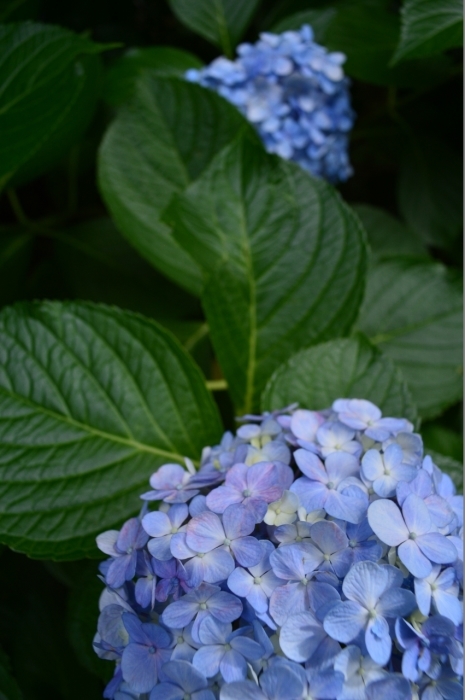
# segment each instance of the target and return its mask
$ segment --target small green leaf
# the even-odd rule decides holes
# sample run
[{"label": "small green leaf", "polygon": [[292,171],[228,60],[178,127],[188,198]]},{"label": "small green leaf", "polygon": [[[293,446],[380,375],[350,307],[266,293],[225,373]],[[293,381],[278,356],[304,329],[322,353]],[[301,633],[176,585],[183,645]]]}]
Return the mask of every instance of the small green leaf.
[{"label": "small green leaf", "polygon": [[315,410],[328,409],[337,398],[362,398],[371,401],[381,408],[384,414],[393,417],[405,417],[414,422],[417,418],[416,409],[410,393],[400,372],[389,359],[370,344],[362,335],[353,338],[333,340],[298,352],[276,371],[268,383],[262,397],[262,410],[274,410],[298,402],[301,407]]},{"label": "small green leaf", "polygon": [[326,34],[326,31],[337,12],[336,8],[331,7],[314,9],[299,12],[284,18],[277,22],[270,30],[272,33],[280,33],[291,30],[298,30],[305,24],[310,25],[313,30],[315,41],[319,42],[323,42]]},{"label": "small green leaf", "polygon": [[171,335],[149,319],[113,308],[82,303],[43,303],[7,307],[0,315],[0,541],[35,558],[72,559],[96,553],[94,536],[138,511],[139,494],[145,490],[148,478],[163,462],[182,462],[184,455],[197,460],[203,447],[217,440],[221,430],[217,409],[206,388],[200,371]]},{"label": "small green leaf", "polygon": [[232,56],[233,50],[251,20],[261,0],[169,0],[170,5],[175,14],[183,24],[212,43],[222,48],[224,53],[228,56]]},{"label": "small green leaf", "polygon": [[393,65],[406,59],[416,58],[436,54],[449,48],[463,46],[463,0],[405,0],[401,13],[402,20],[400,40],[392,61]]},{"label": "small green leaf", "polygon": [[298,166],[268,154],[247,139],[240,139],[215,158],[207,172],[175,200],[165,214],[174,225],[174,235],[203,269],[207,281],[202,299],[213,344],[238,409],[248,412],[256,408],[267,379],[282,362],[300,347],[349,332],[357,314],[364,286],[365,246],[363,232],[356,218],[331,186],[322,180],[311,177]]},{"label": "small green leaf", "polygon": [[373,261],[377,262],[384,259],[401,255],[409,255],[428,258],[428,253],[420,238],[399,220],[382,209],[368,205],[361,204],[353,207],[360,218],[367,233]]},{"label": "small green leaf", "polygon": [[459,154],[445,143],[436,140],[429,136],[412,138],[402,161],[398,185],[398,198],[399,208],[405,220],[412,230],[427,244],[448,249],[460,236],[463,222],[462,213],[463,186],[462,181],[462,163]]},{"label": "small green leaf", "polygon": [[102,47],[65,29],[48,25],[26,22],[0,26],[0,190],[7,185],[13,185],[29,180],[44,171],[65,155],[67,151],[83,132],[92,117],[98,89],[100,70],[100,62],[97,53],[101,51]]},{"label": "small green leaf", "polygon": [[103,197],[118,228],[129,241],[150,263],[187,290],[200,295],[202,284],[201,270],[191,256],[179,246],[172,236],[169,227],[160,220],[160,215],[174,194],[183,190],[203,171],[215,154],[229,142],[242,129],[252,129],[238,110],[210,90],[177,78],[165,78],[145,75],[138,81],[134,98],[123,107],[104,137],[99,156],[99,183]]},{"label": "small green leaf", "polygon": [[407,259],[385,261],[374,266],[369,272],[365,298],[358,323],[359,328],[399,366],[409,386],[421,416],[430,419],[461,398],[462,392],[462,298],[460,286],[457,281],[442,264],[415,261]]},{"label": "small green leaf", "polygon": [[183,77],[188,68],[200,68],[203,64],[194,54],[174,48],[163,46],[144,48],[133,48],[129,50],[111,66],[105,78],[104,97],[109,104],[115,107],[130,99],[134,93],[136,81],[146,70],[158,75]]},{"label": "small green leaf", "polygon": [[449,75],[450,61],[443,56],[411,61],[400,67],[390,67],[390,61],[398,40],[400,25],[399,15],[391,9],[391,4],[383,0],[358,0],[354,2],[347,2],[337,6],[337,13],[327,28],[325,35],[325,43],[330,50],[343,52],[348,57],[344,67],[347,74],[362,81],[382,85],[394,85],[398,87],[406,87],[425,88],[443,80]]}]

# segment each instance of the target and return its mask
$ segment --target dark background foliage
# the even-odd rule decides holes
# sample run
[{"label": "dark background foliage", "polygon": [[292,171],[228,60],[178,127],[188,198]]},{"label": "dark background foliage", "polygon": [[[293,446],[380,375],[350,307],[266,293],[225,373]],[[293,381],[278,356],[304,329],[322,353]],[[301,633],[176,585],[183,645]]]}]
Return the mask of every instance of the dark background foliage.
[{"label": "dark background foliage", "polygon": [[[31,179],[21,180],[0,195],[0,306],[31,299],[87,300],[115,305],[157,319],[179,337],[209,380],[222,379],[208,336],[201,331],[204,320],[199,300],[164,277],[137,253],[117,231],[100,196],[96,176],[97,151],[108,124],[113,120],[122,83],[113,70],[129,47],[171,46],[193,53],[206,64],[221,51],[184,25],[164,0],[0,0],[0,22],[32,20],[84,32],[94,41],[113,45],[102,54],[103,70],[98,74],[96,103],[91,121],[52,165]],[[366,0],[354,4],[324,0],[263,0],[258,6],[243,39],[255,42],[258,32],[280,26],[286,28],[287,18],[299,12],[321,29],[325,45],[348,54],[347,71],[352,79],[353,106],[358,116],[352,135],[350,153],[355,175],[338,188],[344,199],[355,207],[367,229],[373,261],[396,268],[386,273],[394,286],[403,274],[389,258],[399,253],[444,263],[454,281],[460,278],[462,256],[461,221],[462,79],[461,54],[458,48],[389,66],[398,39],[400,3]],[[3,547],[0,554],[0,699],[98,699],[111,667],[94,656],[90,646],[97,615],[96,604],[101,586],[96,576],[96,560],[63,563],[33,560]],[[456,395],[453,401],[426,411],[421,430],[427,447],[455,461],[462,461],[462,410]],[[234,426],[232,402],[224,391],[215,394],[226,427]],[[368,312],[360,329],[372,337],[376,330]],[[329,8],[340,7],[339,23],[327,22]],[[426,303],[436,304],[439,288]],[[427,220],[419,220],[419,211],[428,210]]]}]

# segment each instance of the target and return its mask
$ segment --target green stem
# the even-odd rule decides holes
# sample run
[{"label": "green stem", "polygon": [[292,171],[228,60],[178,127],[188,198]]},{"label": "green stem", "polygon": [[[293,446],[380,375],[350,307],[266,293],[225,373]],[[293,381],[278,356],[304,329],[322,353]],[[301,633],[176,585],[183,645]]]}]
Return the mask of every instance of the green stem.
[{"label": "green stem", "polygon": [[211,391],[215,391],[228,390],[228,385],[225,379],[220,379],[218,380],[207,380],[206,383],[207,388]]}]

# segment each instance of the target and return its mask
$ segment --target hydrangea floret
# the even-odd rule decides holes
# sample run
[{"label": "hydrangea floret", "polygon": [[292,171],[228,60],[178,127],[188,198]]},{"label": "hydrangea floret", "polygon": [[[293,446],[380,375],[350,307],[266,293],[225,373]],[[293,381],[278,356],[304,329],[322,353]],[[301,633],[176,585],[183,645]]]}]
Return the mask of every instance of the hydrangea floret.
[{"label": "hydrangea floret", "polygon": [[344,53],[330,52],[314,41],[312,28],[305,24],[299,31],[287,31],[281,34],[263,33],[255,44],[240,44],[235,61],[220,56],[203,69],[190,69],[186,74],[187,79],[214,90],[236,106],[255,127],[269,152],[294,161],[311,173],[334,182],[346,180],[352,173],[348,157],[348,134],[354,123],[354,114],[350,106],[349,83],[343,72]]},{"label": "hydrangea floret", "polygon": [[219,445],[204,449],[197,471],[191,462],[164,465],[149,479],[153,490],[141,495],[144,503],[139,516],[97,538],[98,547],[110,557],[99,566],[104,588],[94,648],[99,657],[115,662],[114,676],[103,693],[109,700],[362,700],[459,700],[462,696],[463,656],[463,497],[456,494],[452,481],[423,452],[423,442],[408,419],[383,417],[379,408],[364,399],[339,399],[328,410],[310,411],[294,406],[269,414],[245,417],[236,434],[226,433]]}]

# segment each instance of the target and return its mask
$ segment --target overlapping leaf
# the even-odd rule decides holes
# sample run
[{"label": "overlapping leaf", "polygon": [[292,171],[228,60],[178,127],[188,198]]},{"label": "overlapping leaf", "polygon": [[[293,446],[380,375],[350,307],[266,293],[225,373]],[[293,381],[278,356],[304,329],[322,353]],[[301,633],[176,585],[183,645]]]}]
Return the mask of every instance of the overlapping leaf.
[{"label": "overlapping leaf", "polygon": [[99,532],[117,524],[138,510],[139,497],[151,473],[164,462],[182,461],[184,454],[197,460],[203,446],[216,440],[221,430],[217,412],[199,371],[171,335],[148,319],[109,307],[78,303],[41,303],[7,308],[0,314],[0,540],[34,557],[65,559],[78,558],[95,551],[94,537]]},{"label": "overlapping leaf", "polygon": [[373,267],[369,273],[365,298],[358,323],[359,328],[400,367],[422,417],[433,417],[462,396],[462,293],[458,282],[440,263],[417,262],[406,259],[384,261]]},{"label": "overlapping leaf", "polygon": [[385,415],[406,417],[415,422],[416,418],[416,410],[409,390],[400,372],[389,359],[372,346],[362,335],[349,339],[340,339],[320,344],[297,353],[278,369],[268,383],[262,398],[262,410],[274,410],[296,402],[302,407],[318,410],[330,407],[333,401],[340,397],[368,399],[379,406]]},{"label": "overlapping leaf", "polygon": [[372,260],[376,261],[395,256],[404,255],[409,255],[426,258],[428,255],[420,237],[399,220],[382,209],[368,205],[355,205],[354,209],[360,218],[366,230],[372,256]]},{"label": "overlapping leaf", "polygon": [[199,295],[202,287],[201,271],[193,258],[176,243],[168,226],[160,220],[160,214],[169,202],[173,194],[181,191],[200,175],[216,153],[223,147],[242,129],[252,129],[235,108],[213,92],[176,78],[157,78],[145,74],[138,83],[133,100],[122,108],[103,140],[99,161],[99,181],[102,194],[118,228],[149,262],[186,289]]},{"label": "overlapping leaf", "polygon": [[202,299],[213,343],[234,400],[239,410],[249,411],[256,408],[265,383],[276,368],[297,349],[348,333],[356,316],[364,286],[365,246],[363,232],[357,219],[329,184],[311,177],[296,165],[266,154],[246,139],[241,139],[218,155],[205,174],[172,203],[166,215],[173,224],[175,236],[203,269],[207,281]]},{"label": "overlapping leaf", "polygon": [[463,45],[463,0],[406,0],[401,10],[402,23],[400,40],[393,59],[393,63],[410,58],[426,56],[437,53],[449,48]]},{"label": "overlapping leaf", "polygon": [[98,89],[100,65],[97,53],[101,51],[102,47],[68,30],[48,25],[27,22],[0,25],[0,188],[30,179],[45,170],[57,160],[62,158],[87,125],[92,115]]},{"label": "overlapping leaf", "polygon": [[259,4],[261,0],[169,0],[171,7],[179,19],[188,27],[214,44],[220,46],[227,55],[231,55],[234,47],[241,37]]}]

